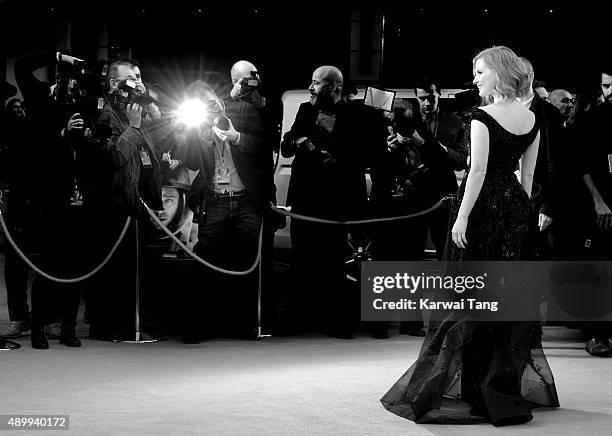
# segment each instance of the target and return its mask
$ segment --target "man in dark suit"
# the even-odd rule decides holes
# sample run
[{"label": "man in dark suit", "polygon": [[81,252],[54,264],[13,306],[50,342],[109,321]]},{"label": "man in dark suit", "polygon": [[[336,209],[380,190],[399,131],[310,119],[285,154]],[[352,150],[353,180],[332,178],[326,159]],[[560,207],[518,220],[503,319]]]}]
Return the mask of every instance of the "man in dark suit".
[{"label": "man in dark suit", "polygon": [[[292,127],[284,136],[281,146],[281,152],[284,157],[294,157],[288,191],[287,204],[292,206],[292,212],[312,217],[339,221],[363,218],[367,207],[367,195],[365,169],[372,154],[366,147],[370,148],[381,142],[384,149],[384,138],[377,135],[381,127],[376,124],[379,117],[365,106],[348,103],[341,99],[343,80],[342,74],[338,68],[331,66],[321,66],[314,71],[309,89],[311,96],[310,102],[301,104]],[[308,311],[303,311],[311,316],[314,311],[324,312],[332,336],[346,339],[351,338],[351,309],[356,300],[348,297],[345,279],[344,264],[347,230],[337,225],[320,224],[294,219],[290,222],[293,260],[292,267],[297,288],[294,293],[296,306],[302,308],[315,302],[317,306]]]},{"label": "man in dark suit", "polygon": [[[464,142],[465,136],[461,118],[440,108],[440,89],[437,82],[431,79],[422,79],[415,86],[418,108],[396,108],[393,125],[389,130],[390,134],[387,138],[389,169],[398,167],[395,163],[409,162],[404,158],[404,150],[410,150],[409,155],[418,161],[410,171],[410,175],[406,181],[402,180],[400,192],[389,192],[383,208],[387,215],[406,215],[426,209],[432,206],[445,196],[456,192],[458,187],[455,171],[465,170],[467,162],[467,150]],[[446,243],[449,217],[449,206],[444,204],[439,208],[428,215],[396,223],[391,223],[383,228],[378,240],[376,255],[379,260],[422,260],[427,238],[429,234],[435,247],[437,259],[442,260]],[[402,322],[399,332],[417,336],[424,336],[422,321]],[[403,131],[402,125],[411,125],[410,131]],[[404,124],[398,118],[405,119]]]},{"label": "man in dark suit", "polygon": [[[446,195],[455,193],[458,187],[455,171],[465,170],[467,163],[467,150],[464,142],[465,136],[461,118],[440,108],[440,89],[438,83],[431,79],[422,79],[415,87],[415,92],[419,106],[415,134],[409,140],[415,143],[422,157],[425,166],[429,169],[427,177],[427,183],[420,187],[420,207],[425,208],[430,207]],[[446,242],[449,216],[448,205],[444,205],[423,219],[420,228],[415,229],[415,243],[419,244],[421,256],[427,239],[428,230],[435,247],[437,259],[442,259]]]},{"label": "man in dark suit", "polygon": [[[563,128],[563,119],[558,109],[533,91],[531,84],[529,90],[518,99],[536,115],[536,122],[540,128],[540,142],[534,176],[533,193],[532,197],[535,211],[538,217],[534,219],[531,239],[533,246],[533,255],[535,259],[552,259],[553,255],[548,239],[547,229],[551,225],[556,214],[555,205],[555,200],[559,194],[558,190],[557,169],[557,158],[562,144]],[[534,73],[533,65],[526,58],[520,58],[524,63],[533,83]]]},{"label": "man in dark suit", "polygon": [[[608,123],[612,117],[612,64],[600,66],[600,88],[603,101],[589,112],[587,121],[583,127],[582,136],[585,140],[585,149],[582,154],[579,170],[588,192],[589,208],[585,211],[590,224],[590,256],[589,261],[596,261],[609,262],[612,258],[612,131]],[[586,349],[589,354],[600,357],[609,356],[612,352],[612,322],[608,321],[582,323],[582,330],[587,339]]]},{"label": "man in dark suit", "polygon": [[[211,115],[198,129],[191,129],[187,136],[187,147],[191,154],[187,161],[188,168],[200,171],[191,188],[188,201],[190,208],[195,212],[199,222],[198,241],[194,248],[198,255],[218,266],[232,270],[247,270],[253,263],[257,254],[263,212],[266,200],[264,189],[264,170],[259,157],[263,152],[264,143],[262,121],[253,105],[245,102],[229,100],[222,102],[211,87],[202,81],[196,81],[188,89],[189,96],[203,101]],[[233,278],[229,284],[228,276],[216,274],[207,269],[205,282],[209,290],[207,297],[224,297],[239,307],[240,313],[237,335],[243,337],[253,337],[255,324],[256,273]],[[201,334],[193,323],[202,316],[194,313],[189,315],[183,338],[185,343],[198,343]],[[236,291],[240,292],[239,298],[228,294]],[[207,304],[210,309],[217,309],[212,304]]]}]

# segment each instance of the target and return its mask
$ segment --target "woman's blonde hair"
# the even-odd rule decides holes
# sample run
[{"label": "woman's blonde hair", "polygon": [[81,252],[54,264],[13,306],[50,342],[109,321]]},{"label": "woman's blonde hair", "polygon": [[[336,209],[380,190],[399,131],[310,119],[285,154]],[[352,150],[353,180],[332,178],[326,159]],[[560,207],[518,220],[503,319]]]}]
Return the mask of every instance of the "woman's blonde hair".
[{"label": "woman's blonde hair", "polygon": [[482,51],[473,58],[473,69],[477,60],[482,59],[486,65],[496,73],[498,80],[495,86],[495,92],[506,98],[513,98],[520,97],[529,91],[530,84],[530,77],[526,67],[520,59],[510,48],[503,46],[495,46]]}]

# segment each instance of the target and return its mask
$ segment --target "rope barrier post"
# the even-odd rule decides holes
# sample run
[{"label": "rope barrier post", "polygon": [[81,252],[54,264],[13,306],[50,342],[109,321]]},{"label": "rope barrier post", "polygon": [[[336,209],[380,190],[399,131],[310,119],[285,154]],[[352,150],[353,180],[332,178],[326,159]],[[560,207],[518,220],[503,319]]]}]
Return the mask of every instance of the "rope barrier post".
[{"label": "rope barrier post", "polygon": [[133,343],[137,344],[144,343],[151,343],[167,339],[164,337],[141,331],[140,320],[140,254],[139,239],[138,220],[134,219],[135,251],[135,307],[134,330],[126,330],[113,338],[113,342]]},{"label": "rope barrier post", "polygon": [[258,287],[257,316],[257,326],[256,331],[257,339],[260,339],[264,337],[270,337],[271,335],[262,333],[262,327],[261,323],[262,317],[262,274],[263,276],[262,269],[262,253],[261,255],[262,248],[262,244],[259,244],[259,248],[260,252],[259,256],[258,275]]}]

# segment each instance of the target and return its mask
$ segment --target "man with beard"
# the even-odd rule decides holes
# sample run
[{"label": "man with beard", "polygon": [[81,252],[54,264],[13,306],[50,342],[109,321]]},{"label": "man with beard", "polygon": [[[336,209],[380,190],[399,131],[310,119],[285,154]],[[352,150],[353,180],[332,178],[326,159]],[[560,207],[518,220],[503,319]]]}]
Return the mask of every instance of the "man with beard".
[{"label": "man with beard", "polygon": [[[301,104],[292,127],[284,136],[281,146],[281,153],[285,158],[294,157],[288,191],[287,204],[291,206],[294,213],[317,218],[339,221],[364,218],[367,203],[367,195],[365,173],[368,152],[365,147],[373,147],[382,140],[377,134],[384,126],[378,124],[378,119],[362,105],[347,104],[342,98],[343,75],[335,66],[321,66],[314,71],[309,89],[311,96],[310,102]],[[345,339],[352,338],[350,322],[352,303],[348,297],[344,278],[344,254],[347,229],[337,225],[322,224],[293,219],[291,223],[291,236],[293,255],[292,269],[298,288],[294,294],[296,307],[303,307],[310,304],[306,313],[324,310],[332,336]],[[383,138],[381,149],[385,147]]]},{"label": "man with beard", "polygon": [[566,90],[562,89],[555,89],[550,93],[549,98],[549,102],[555,106],[559,111],[562,117],[563,117],[564,125],[570,117],[573,111],[574,107],[574,99],[570,93]]},{"label": "man with beard", "polygon": [[[580,173],[589,193],[591,209],[589,213],[589,219],[593,221],[591,241],[591,261],[610,261],[612,256],[612,130],[609,125],[609,121],[612,117],[612,66],[607,64],[607,68],[601,67],[600,72],[600,86],[603,102],[590,111],[583,133],[586,140],[580,168]],[[591,322],[583,324],[583,332],[587,338],[586,349],[589,354],[601,357],[610,355],[612,351],[612,322]]]}]

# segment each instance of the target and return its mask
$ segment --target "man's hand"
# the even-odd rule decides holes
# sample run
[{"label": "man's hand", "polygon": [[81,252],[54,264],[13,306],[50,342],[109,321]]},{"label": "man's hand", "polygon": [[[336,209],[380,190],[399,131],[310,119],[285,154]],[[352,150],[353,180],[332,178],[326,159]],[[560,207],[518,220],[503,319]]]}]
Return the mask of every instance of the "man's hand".
[{"label": "man's hand", "polygon": [[148,106],[148,111],[147,111],[151,119],[154,120],[161,119],[162,115],[161,112],[156,104],[152,103],[151,102]]},{"label": "man's hand", "polygon": [[170,169],[174,170],[179,166],[181,162],[179,160],[173,159],[172,159],[170,154],[171,153],[167,152],[162,154],[162,162],[167,162]]},{"label": "man's hand", "polygon": [[81,113],[76,113],[72,115],[68,121],[67,126],[67,131],[76,130],[74,129],[79,130],[83,129],[84,125],[84,121],[80,114]]},{"label": "man's hand", "polygon": [[539,230],[541,231],[545,230],[552,222],[554,220],[550,217],[542,213],[539,214],[538,224]]},{"label": "man's hand", "polygon": [[414,141],[411,137],[407,137],[402,135],[399,133],[397,133],[396,136],[399,143],[403,145],[407,145],[413,143]]},{"label": "man's hand", "polygon": [[424,138],[419,134],[417,130],[416,129],[413,133],[411,138],[415,141],[416,145],[422,145],[426,142]]},{"label": "man's hand", "polygon": [[129,122],[130,126],[138,129],[141,125],[142,119],[142,108],[138,103],[128,104],[125,112]]},{"label": "man's hand", "polygon": [[602,202],[595,202],[595,209],[597,216],[597,223],[600,228],[604,229],[608,229],[612,228],[612,212],[605,202],[601,201]]},{"label": "man's hand", "polygon": [[297,149],[301,150],[314,151],[316,147],[314,145],[311,140],[307,137],[300,137],[295,141],[296,147]]},{"label": "man's hand", "polygon": [[211,128],[217,137],[223,141],[228,141],[231,143],[237,143],[239,139],[239,133],[235,129],[232,122],[228,118],[229,126],[228,130],[222,130],[214,126]]},{"label": "man's hand", "polygon": [[390,150],[396,150],[399,146],[400,143],[396,134],[392,134],[387,137],[387,145]]},{"label": "man's hand", "polygon": [[333,165],[336,161],[336,159],[328,152],[324,150],[321,150],[320,152],[324,157],[323,161],[322,162],[323,165]]}]

